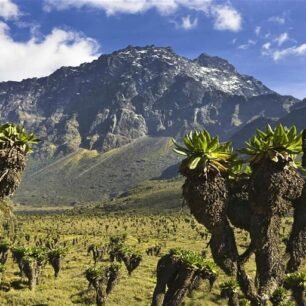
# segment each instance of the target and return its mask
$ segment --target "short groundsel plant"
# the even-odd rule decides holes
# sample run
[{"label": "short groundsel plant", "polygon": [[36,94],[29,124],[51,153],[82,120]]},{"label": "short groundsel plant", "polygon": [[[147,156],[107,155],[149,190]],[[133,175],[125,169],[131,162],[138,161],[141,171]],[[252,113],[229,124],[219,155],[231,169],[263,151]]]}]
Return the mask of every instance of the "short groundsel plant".
[{"label": "short groundsel plant", "polygon": [[240,150],[240,153],[244,154],[249,156],[248,161],[252,167],[260,163],[264,160],[270,160],[276,163],[282,163],[289,164],[296,167],[295,159],[298,154],[302,153],[302,133],[299,133],[294,125],[290,129],[280,124],[274,129],[268,124],[265,131],[257,130],[256,135],[246,142],[246,147]]},{"label": "short groundsel plant", "polygon": [[227,172],[233,158],[233,149],[230,142],[221,143],[218,136],[213,137],[205,130],[201,131],[194,131],[185,135],[183,139],[184,145],[179,145],[173,138],[174,147],[174,151],[179,154],[185,156],[185,158],[182,162],[180,168],[181,173],[186,176],[194,174],[200,176],[206,176],[210,172],[221,174]]},{"label": "short groundsel plant", "polygon": [[206,260],[205,258],[198,253],[193,251],[188,250],[184,250],[180,248],[174,248],[169,251],[170,255],[174,256],[186,264],[196,268],[206,270],[213,274],[217,275],[218,274],[218,270],[217,266],[214,262]]}]

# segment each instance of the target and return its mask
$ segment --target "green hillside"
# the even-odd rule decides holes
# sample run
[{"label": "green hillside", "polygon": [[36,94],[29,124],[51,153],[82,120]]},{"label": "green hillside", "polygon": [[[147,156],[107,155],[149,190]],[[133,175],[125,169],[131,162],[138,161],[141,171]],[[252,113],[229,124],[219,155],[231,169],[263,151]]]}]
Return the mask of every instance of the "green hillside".
[{"label": "green hillside", "polygon": [[41,165],[37,162],[29,161],[29,165],[27,171],[20,187],[14,198],[15,202],[23,204],[40,205],[46,206],[55,205],[66,205],[82,203],[86,202],[99,201],[117,196],[125,192],[143,181],[160,177],[166,168],[178,162],[178,157],[171,153],[171,143],[170,138],[162,137],[158,138],[148,137],[144,137],[128,145],[102,153],[92,150],[81,149],[74,153],[57,160]]}]

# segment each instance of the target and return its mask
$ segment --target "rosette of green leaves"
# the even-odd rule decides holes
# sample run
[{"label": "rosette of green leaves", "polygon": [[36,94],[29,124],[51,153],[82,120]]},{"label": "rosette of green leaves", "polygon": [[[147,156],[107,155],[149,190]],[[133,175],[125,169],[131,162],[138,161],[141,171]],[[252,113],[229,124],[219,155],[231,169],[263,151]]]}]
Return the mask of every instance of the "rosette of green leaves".
[{"label": "rosette of green leaves", "polygon": [[229,168],[228,173],[229,179],[236,181],[240,179],[241,178],[249,178],[252,172],[251,167],[243,162],[242,160],[235,160],[237,161],[233,161],[232,166]]},{"label": "rosette of green leaves", "polygon": [[306,282],[306,273],[304,272],[295,272],[293,273],[288,273],[286,277],[284,283],[285,288],[289,288],[290,289],[298,287],[303,288],[305,288]]},{"label": "rosette of green leaves", "polygon": [[121,264],[117,263],[113,263],[109,266],[106,266],[102,264],[97,265],[93,266],[87,268],[85,272],[85,276],[89,283],[93,283],[92,284],[97,281],[106,280],[108,276],[111,271],[116,272],[120,270],[121,268]]},{"label": "rosette of green leaves", "polygon": [[207,175],[208,172],[212,171],[218,173],[223,173],[227,171],[234,155],[232,146],[230,142],[220,142],[219,137],[213,137],[205,130],[201,131],[193,131],[185,135],[183,139],[184,145],[179,145],[173,138],[174,147],[173,151],[185,157],[180,166],[180,171],[183,175],[191,171],[200,175]]},{"label": "rosette of green leaves", "polygon": [[201,270],[205,270],[210,273],[216,275],[218,274],[218,269],[215,263],[211,261],[206,260],[205,258],[198,253],[193,251],[180,249],[181,248],[174,248],[169,251],[169,254],[176,257],[178,259],[186,264],[199,269]]},{"label": "rosette of green leaves", "polygon": [[48,252],[47,254],[48,258],[61,257],[65,257],[67,255],[68,251],[68,249],[66,248],[59,247],[54,249],[53,249],[49,251]]},{"label": "rosette of green leaves", "polygon": [[238,294],[240,289],[240,287],[237,281],[232,279],[227,281],[226,281],[220,284],[221,296],[227,297],[234,294]]},{"label": "rosette of green leaves", "polygon": [[[288,293],[286,289],[282,287],[278,287],[273,293],[270,299],[270,300],[276,304],[281,304],[279,303],[284,302],[287,297]],[[283,303],[281,305],[285,305]]]},{"label": "rosette of green leaves", "polygon": [[18,149],[25,154],[31,153],[32,151],[32,145],[36,144],[40,141],[39,140],[33,133],[27,133],[23,127],[19,125],[10,123],[0,125],[0,149],[5,149],[14,147]]},{"label": "rosette of green leaves", "polygon": [[280,124],[274,129],[268,124],[265,131],[259,130],[256,131],[256,135],[246,142],[246,147],[240,150],[240,153],[244,154],[249,156],[248,160],[251,166],[253,166],[263,161],[268,159],[276,163],[281,162],[286,162],[296,166],[296,164],[294,163],[296,156],[302,152],[302,133],[298,133],[296,127],[292,126],[290,129]]},{"label": "rosette of green leaves", "polygon": [[0,242],[0,252],[7,252],[9,249],[11,245],[11,244],[8,240],[4,239],[3,238]]}]

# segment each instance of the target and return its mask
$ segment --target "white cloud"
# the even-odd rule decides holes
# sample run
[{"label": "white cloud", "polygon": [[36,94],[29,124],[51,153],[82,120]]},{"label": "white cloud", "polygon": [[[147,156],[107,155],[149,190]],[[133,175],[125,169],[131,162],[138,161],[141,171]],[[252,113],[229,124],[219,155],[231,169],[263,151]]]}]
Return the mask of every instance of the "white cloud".
[{"label": "white cloud", "polygon": [[272,44],[271,42],[268,42],[264,43],[261,47],[261,54],[265,56],[267,56],[271,55],[272,51],[271,50]]},{"label": "white cloud", "polygon": [[[218,5],[214,3],[214,0],[44,0],[44,8],[48,11],[55,9],[60,10],[72,8],[78,8],[89,7],[105,11],[107,15],[113,15],[119,13],[136,14],[145,12],[151,9],[156,9],[161,15],[167,15],[175,13],[178,9],[183,8],[199,11],[214,19],[214,28],[218,30],[224,30],[237,31],[241,29],[242,19],[238,11],[228,4],[224,5]],[[186,25],[189,23],[187,18]]]},{"label": "white cloud", "polygon": [[233,7],[226,5],[217,5],[213,7],[212,8],[212,13],[215,17],[214,28],[218,30],[228,30],[236,32],[240,30],[241,28],[242,19],[239,13]]},{"label": "white cloud", "polygon": [[289,40],[289,36],[287,32],[285,32],[279,35],[279,36],[275,38],[275,42],[279,45],[277,46],[281,46],[284,43]]},{"label": "white cloud", "polygon": [[271,44],[272,43],[268,42],[264,44],[263,43],[262,48],[264,50],[269,50],[271,48]]},{"label": "white cloud", "polygon": [[277,16],[273,16],[269,18],[268,21],[279,24],[284,24],[286,21],[284,17]]},{"label": "white cloud", "polygon": [[188,7],[191,9],[202,10],[207,12],[211,0],[45,0],[45,10],[57,9],[59,10],[73,7],[80,8],[85,7],[89,7],[101,9],[105,11],[108,15],[112,15],[118,13],[127,13],[132,14],[144,12],[148,10],[153,8],[157,9],[160,13],[164,14],[168,14],[173,12],[177,10],[180,6]]},{"label": "white cloud", "polygon": [[256,26],[254,31],[257,36],[259,36],[259,35],[261,31],[261,26]]},{"label": "white cloud", "polygon": [[249,39],[247,43],[245,44],[240,45],[239,44],[238,49],[245,50],[249,49],[251,46],[256,45],[257,42],[253,40]]},{"label": "white cloud", "polygon": [[306,43],[305,43],[298,46],[295,46],[288,48],[280,50],[274,50],[272,54],[273,59],[276,61],[277,61],[289,56],[305,56],[306,54]]},{"label": "white cloud", "polygon": [[20,12],[17,5],[15,4],[10,0],[0,0],[0,17],[4,18],[6,20],[19,18]]},{"label": "white cloud", "polygon": [[0,74],[0,81],[13,80],[19,81],[25,78],[46,76],[62,66],[76,66],[84,62],[91,61],[97,57],[98,45],[96,41],[90,38],[82,36],[81,34],[71,31],[66,31],[56,28],[48,35],[42,38],[33,36],[27,42],[19,42],[15,41],[10,37],[9,28],[5,23],[0,22]]},{"label": "white cloud", "polygon": [[196,28],[198,24],[198,18],[194,18],[192,21],[192,18],[189,16],[191,15],[188,15],[184,17],[183,16],[180,23],[176,23],[176,26],[185,30],[190,30]]}]

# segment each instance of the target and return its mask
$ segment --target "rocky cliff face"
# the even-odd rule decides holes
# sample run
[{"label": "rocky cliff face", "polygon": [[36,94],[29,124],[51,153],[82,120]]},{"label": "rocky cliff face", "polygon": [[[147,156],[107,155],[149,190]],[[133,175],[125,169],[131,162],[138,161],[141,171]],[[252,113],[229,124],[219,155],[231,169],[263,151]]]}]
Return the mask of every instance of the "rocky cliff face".
[{"label": "rocky cliff face", "polygon": [[39,156],[65,155],[81,148],[105,151],[115,147],[119,147],[145,135],[156,136],[179,136],[187,130],[193,128],[201,129],[206,128],[224,138],[228,138],[249,122],[259,117],[279,118],[287,114],[299,101],[292,97],[277,94],[252,77],[239,74],[232,65],[223,59],[202,54],[198,58],[191,60],[175,54],[170,48],[160,48],[153,46],[145,47],[128,47],[108,55],[103,55],[95,61],[76,67],[63,67],[46,78],[30,79],[19,82],[10,82],[0,83],[0,122],[12,121],[21,123],[38,134],[42,140],[39,150]]}]

